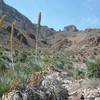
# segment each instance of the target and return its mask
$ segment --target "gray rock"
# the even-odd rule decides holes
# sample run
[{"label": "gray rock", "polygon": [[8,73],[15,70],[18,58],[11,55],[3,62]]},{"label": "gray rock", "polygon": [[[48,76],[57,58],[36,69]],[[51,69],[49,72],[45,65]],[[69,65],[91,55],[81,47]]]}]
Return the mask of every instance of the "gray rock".
[{"label": "gray rock", "polygon": [[75,25],[68,25],[70,26],[65,26],[64,29],[64,31],[71,32],[77,32],[78,30]]},{"label": "gray rock", "polygon": [[[52,74],[44,76],[44,79],[40,85],[41,86],[32,86],[34,87],[24,86],[18,87],[16,90],[4,95],[3,94],[2,100],[68,100],[69,94],[68,95],[68,90],[63,87],[60,81],[62,80],[58,79],[57,78],[58,74],[56,73],[55,73],[53,74]],[[55,75],[55,78],[54,76]]]},{"label": "gray rock", "polygon": [[90,97],[86,100],[95,100],[95,97]]},{"label": "gray rock", "polygon": [[14,91],[11,92],[6,95],[3,95],[2,100],[68,100],[68,91],[65,89],[61,89],[60,91],[60,89],[57,91],[56,92],[54,88],[54,91],[52,88],[52,90],[48,88],[42,87],[38,87],[40,88],[36,87],[28,88],[30,87],[24,87],[23,91],[22,89],[21,89]]},{"label": "gray rock", "polygon": [[100,100],[100,97],[96,97],[95,100]]}]

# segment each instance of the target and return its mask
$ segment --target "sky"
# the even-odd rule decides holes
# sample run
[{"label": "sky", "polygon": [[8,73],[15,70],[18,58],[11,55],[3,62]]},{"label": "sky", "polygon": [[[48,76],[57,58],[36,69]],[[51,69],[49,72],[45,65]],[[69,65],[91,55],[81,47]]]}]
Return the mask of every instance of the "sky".
[{"label": "sky", "polygon": [[63,29],[64,26],[71,25],[75,25],[78,29],[93,28],[100,28],[100,0],[4,0],[6,3],[12,6],[18,10],[20,12],[30,19],[33,23],[36,23],[38,14],[40,11],[42,14],[42,20],[41,24],[56,29],[56,30]]}]

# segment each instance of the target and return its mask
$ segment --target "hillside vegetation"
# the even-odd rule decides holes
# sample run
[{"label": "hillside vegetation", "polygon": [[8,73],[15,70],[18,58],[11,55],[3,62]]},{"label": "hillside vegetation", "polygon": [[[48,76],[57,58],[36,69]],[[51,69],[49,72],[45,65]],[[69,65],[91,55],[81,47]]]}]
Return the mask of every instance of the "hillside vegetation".
[{"label": "hillside vegetation", "polygon": [[[51,80],[50,87],[53,82],[55,87],[56,85],[58,90],[62,89],[56,83],[56,82],[55,78],[65,86],[70,94],[75,91],[78,91],[83,90],[84,87],[88,89],[96,88],[99,87],[100,89],[100,83],[99,85],[100,79],[100,29],[91,29],[79,30],[73,25],[66,26],[65,25],[64,30],[56,31],[53,29],[46,26],[41,26],[41,13],[39,13],[38,20],[37,24],[34,24],[24,16],[18,12],[18,11],[4,3],[4,1],[0,0],[0,5],[4,5],[3,6],[5,9],[3,11],[4,11],[0,16],[0,97],[5,96],[2,94],[8,93],[19,88],[20,86],[37,87],[44,93],[46,92],[38,86],[41,86],[41,82],[44,82],[45,86],[47,86],[45,89],[49,90],[48,89],[48,85],[49,79]],[[12,14],[10,17],[7,12],[15,14],[15,19]],[[36,100],[47,100],[45,99],[33,99]],[[56,91],[54,87],[54,93],[56,93]],[[23,26],[24,21],[26,26]],[[55,99],[47,99],[50,100],[57,100]],[[64,99],[56,99],[59,100],[66,100]],[[20,20],[23,19],[22,22],[17,20]],[[0,6],[0,12],[2,9]],[[27,100],[32,100],[30,99],[24,99]],[[10,9],[6,9],[7,8],[5,7],[9,8]],[[59,94],[57,91],[57,95]],[[2,100],[6,100],[8,99],[4,99]],[[18,99],[13,99],[16,100]],[[85,92],[84,93],[85,96]]]}]

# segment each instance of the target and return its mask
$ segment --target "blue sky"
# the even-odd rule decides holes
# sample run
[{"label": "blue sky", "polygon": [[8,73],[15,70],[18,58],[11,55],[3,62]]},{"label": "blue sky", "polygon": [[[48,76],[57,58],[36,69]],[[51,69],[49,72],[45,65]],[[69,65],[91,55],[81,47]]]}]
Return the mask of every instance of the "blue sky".
[{"label": "blue sky", "polygon": [[100,26],[100,0],[4,0],[6,3],[14,7],[15,8],[30,19],[33,23],[36,23],[37,16],[40,11],[42,12],[42,25],[46,25],[50,27],[54,28],[58,30],[59,29],[63,29],[64,26],[75,24],[79,29],[83,29],[88,27],[95,28],[99,28]]}]

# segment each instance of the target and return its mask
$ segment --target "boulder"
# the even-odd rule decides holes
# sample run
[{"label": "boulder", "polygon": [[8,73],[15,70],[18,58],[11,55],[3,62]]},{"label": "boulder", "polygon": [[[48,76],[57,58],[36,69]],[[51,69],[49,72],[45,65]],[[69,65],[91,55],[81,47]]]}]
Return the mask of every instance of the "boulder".
[{"label": "boulder", "polygon": [[64,29],[64,31],[71,32],[77,32],[78,30],[76,26],[74,25],[68,25],[70,26],[65,26]]}]

